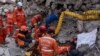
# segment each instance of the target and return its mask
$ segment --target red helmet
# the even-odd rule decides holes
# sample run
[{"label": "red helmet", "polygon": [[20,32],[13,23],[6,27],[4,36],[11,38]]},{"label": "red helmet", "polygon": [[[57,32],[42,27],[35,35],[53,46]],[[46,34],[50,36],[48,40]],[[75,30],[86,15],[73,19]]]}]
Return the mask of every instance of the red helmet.
[{"label": "red helmet", "polygon": [[24,26],[21,26],[20,30],[23,31],[29,30],[28,29],[28,27],[23,25]]},{"label": "red helmet", "polygon": [[43,25],[39,27],[39,30],[42,32],[46,32],[46,27],[47,26]]},{"label": "red helmet", "polygon": [[50,32],[53,33],[54,33],[55,29],[54,26],[50,26],[49,29]]},{"label": "red helmet", "polygon": [[36,20],[38,20],[38,21],[42,19],[42,16],[38,14],[38,15],[35,16]]}]

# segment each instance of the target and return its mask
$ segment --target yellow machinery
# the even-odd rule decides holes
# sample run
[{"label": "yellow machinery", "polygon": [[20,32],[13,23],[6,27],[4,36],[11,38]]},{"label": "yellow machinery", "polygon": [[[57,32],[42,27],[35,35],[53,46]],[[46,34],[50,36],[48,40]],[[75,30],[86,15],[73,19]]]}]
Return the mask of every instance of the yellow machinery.
[{"label": "yellow machinery", "polygon": [[100,19],[100,10],[91,10],[81,13],[83,14],[77,14],[79,13],[72,12],[68,10],[64,11],[63,11],[60,16],[59,19],[58,24],[55,30],[55,34],[58,34],[62,25],[62,24],[64,17],[65,16],[69,16],[73,17],[78,20],[85,21],[91,21],[96,20],[100,20],[99,17]]}]

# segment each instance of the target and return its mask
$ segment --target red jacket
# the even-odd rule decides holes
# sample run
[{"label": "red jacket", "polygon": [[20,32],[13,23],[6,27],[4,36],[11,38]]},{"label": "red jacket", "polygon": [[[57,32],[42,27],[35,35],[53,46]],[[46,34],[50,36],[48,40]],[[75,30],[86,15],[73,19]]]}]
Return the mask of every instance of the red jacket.
[{"label": "red jacket", "polygon": [[38,22],[42,20],[42,16],[40,14],[36,14],[38,15],[33,16],[31,21],[32,23],[32,25],[34,25],[38,23]]},{"label": "red jacket", "polygon": [[39,47],[40,52],[42,55],[43,56],[54,56],[54,52],[57,52],[58,50],[57,51],[58,47],[56,40],[50,37],[46,36],[45,36],[41,38],[39,38],[39,44],[38,49]]},{"label": "red jacket", "polygon": [[22,25],[26,25],[26,20],[25,13],[23,9],[21,10],[15,9],[14,12],[14,21],[16,22],[18,27],[21,27]]},{"label": "red jacket", "polygon": [[57,42],[56,41],[56,40],[51,37],[49,36],[51,35],[46,34],[48,35],[46,35],[43,37],[39,38],[39,44],[38,48],[40,52],[42,55],[43,56],[54,56],[54,52],[57,54],[65,53],[70,51],[70,46],[58,46]]}]

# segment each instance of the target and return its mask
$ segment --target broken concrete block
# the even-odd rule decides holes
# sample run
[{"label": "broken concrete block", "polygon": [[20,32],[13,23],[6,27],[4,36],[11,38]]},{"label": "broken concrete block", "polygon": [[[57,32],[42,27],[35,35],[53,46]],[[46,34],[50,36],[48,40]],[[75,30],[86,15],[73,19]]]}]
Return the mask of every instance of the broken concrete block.
[{"label": "broken concrete block", "polygon": [[86,8],[90,9],[92,6],[91,4],[86,4]]},{"label": "broken concrete block", "polygon": [[9,43],[5,45],[7,45],[7,47],[12,48],[16,48],[16,46],[15,39],[10,37],[7,37],[6,39],[6,43],[7,42]]},{"label": "broken concrete block", "polygon": [[85,11],[87,10],[87,7],[84,5],[82,5],[81,8],[84,12]]},{"label": "broken concrete block", "polygon": [[91,1],[93,4],[96,3],[100,2],[100,0],[91,0]]},{"label": "broken concrete block", "polygon": [[47,0],[46,3],[46,5],[44,6],[48,7],[52,1],[53,2],[55,1],[53,0]]},{"label": "broken concrete block", "polygon": [[100,39],[99,41],[97,41],[98,46],[100,49]]},{"label": "broken concrete block", "polygon": [[5,48],[5,52],[4,53],[5,55],[3,56],[11,56],[9,52],[9,48]]},{"label": "broken concrete block", "polygon": [[86,44],[82,44],[79,48],[76,48],[81,52],[85,52],[89,50],[90,49],[89,45]]},{"label": "broken concrete block", "polygon": [[74,8],[75,9],[79,9],[83,2],[82,0],[77,0],[79,1],[76,1]]},{"label": "broken concrete block", "polygon": [[79,21],[78,19],[77,23],[77,27],[80,32],[84,31],[83,30],[83,26],[84,28],[83,23],[83,21]]},{"label": "broken concrete block", "polygon": [[15,0],[0,0],[1,3],[15,3],[17,1]]},{"label": "broken concrete block", "polygon": [[88,22],[86,23],[85,21],[85,27],[84,25],[85,29],[89,32],[92,31],[92,30],[97,28],[99,26],[100,22],[100,21],[91,21],[93,22]]},{"label": "broken concrete block", "polygon": [[0,56],[2,56],[4,52],[3,48],[1,46],[0,48]]},{"label": "broken concrete block", "polygon": [[95,9],[100,9],[100,4],[96,4],[95,7]]},{"label": "broken concrete block", "polygon": [[84,0],[83,2],[87,4],[92,2],[90,1],[92,0]]},{"label": "broken concrete block", "polygon": [[10,56],[24,56],[24,54],[20,48],[10,48],[9,50]]},{"label": "broken concrete block", "polygon": [[7,1],[5,0],[0,0],[1,3],[5,3]]}]

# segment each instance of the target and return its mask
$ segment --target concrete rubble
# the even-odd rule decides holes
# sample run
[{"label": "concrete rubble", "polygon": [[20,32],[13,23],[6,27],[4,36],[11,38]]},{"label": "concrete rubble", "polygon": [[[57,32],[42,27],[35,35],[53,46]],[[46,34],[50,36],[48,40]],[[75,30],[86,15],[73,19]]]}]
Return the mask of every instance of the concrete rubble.
[{"label": "concrete rubble", "polygon": [[[76,37],[77,33],[75,32],[77,31],[76,28],[73,27],[78,26],[79,31],[84,31],[84,30],[88,32],[92,31],[94,29],[100,27],[100,22],[100,21],[96,21],[88,22],[90,21],[81,22],[76,20],[72,20],[75,18],[67,17],[64,19],[64,22],[61,30],[59,34],[56,39],[57,39],[57,41],[61,43],[65,43],[67,41],[65,40],[70,40],[71,38]],[[94,9],[99,9],[100,11],[100,0],[66,0],[63,2],[62,0],[62,3],[64,3],[64,7],[67,8],[68,6],[66,5],[71,4],[75,5],[72,7],[74,8],[70,8],[74,11],[79,12],[85,11],[91,9],[89,10]],[[39,11],[43,11],[48,12],[48,10],[44,8],[50,6],[48,5],[50,5],[50,2],[54,2],[56,3],[60,1],[61,0],[57,1],[59,0],[47,0],[45,6],[45,7],[44,6],[37,5],[35,1],[31,0],[28,2],[24,2],[26,1],[28,0],[26,0],[22,3],[24,3],[24,6],[26,14],[29,15],[26,17],[30,18],[31,17]],[[9,42],[9,44],[5,45],[7,47],[0,47],[1,48],[0,51],[2,51],[2,49],[7,50],[8,53],[2,56],[24,56],[24,51],[19,48],[16,46],[13,38],[9,38],[8,37],[7,42]],[[94,46],[98,46],[96,47],[98,48],[94,47],[90,49],[89,48],[87,45],[83,46],[78,49],[81,51],[86,51],[86,54],[83,56],[100,56],[100,51],[97,50],[100,50],[100,34],[98,30],[96,45]],[[16,4],[16,0],[0,0],[0,3],[8,3],[6,4],[0,4],[0,14],[4,15],[4,9],[9,9],[9,7],[12,11],[13,9]],[[62,55],[60,56],[64,56],[66,55]],[[29,16],[30,14],[30,17],[27,17]],[[100,30],[100,29],[100,28],[98,29]],[[11,4],[8,4],[9,3]],[[80,24],[82,25],[79,25]]]},{"label": "concrete rubble", "polygon": [[1,3],[15,3],[17,1],[15,0],[0,0]]},{"label": "concrete rubble", "polygon": [[[0,51],[2,51],[2,53],[0,52],[0,55],[3,55],[3,56],[24,56],[24,50],[20,49],[19,47],[17,47],[17,45],[15,44],[15,40],[13,38],[10,37],[6,38],[6,41],[8,44],[4,45],[3,47],[0,47]],[[2,54],[2,53],[4,53]],[[2,50],[3,50],[3,51]]]}]

